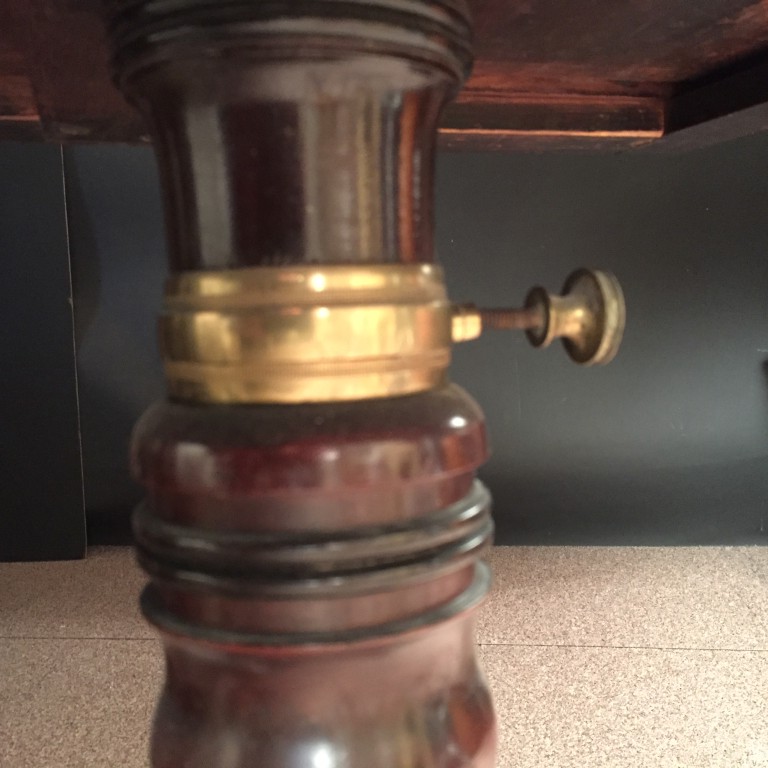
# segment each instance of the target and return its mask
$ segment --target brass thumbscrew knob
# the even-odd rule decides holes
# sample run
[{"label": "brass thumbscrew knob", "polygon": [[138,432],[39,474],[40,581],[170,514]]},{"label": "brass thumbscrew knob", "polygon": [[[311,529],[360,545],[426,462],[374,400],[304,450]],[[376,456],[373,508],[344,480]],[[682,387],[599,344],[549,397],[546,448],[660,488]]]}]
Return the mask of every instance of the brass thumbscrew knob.
[{"label": "brass thumbscrew knob", "polygon": [[454,341],[466,341],[476,338],[487,328],[506,330],[523,330],[534,347],[548,347],[555,338],[561,338],[567,353],[572,360],[581,365],[605,365],[614,358],[620,346],[624,330],[626,313],[624,297],[619,281],[611,273],[595,270],[579,269],[568,277],[560,295],[551,294],[541,287],[534,287],[528,294],[523,308],[482,309],[472,304],[453,305],[452,336]]}]

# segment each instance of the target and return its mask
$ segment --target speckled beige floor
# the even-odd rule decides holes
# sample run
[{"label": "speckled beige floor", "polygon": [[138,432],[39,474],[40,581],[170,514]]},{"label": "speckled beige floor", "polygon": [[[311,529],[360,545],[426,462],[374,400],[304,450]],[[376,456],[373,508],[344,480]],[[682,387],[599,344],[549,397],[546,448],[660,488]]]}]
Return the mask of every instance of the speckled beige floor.
[{"label": "speckled beige floor", "polygon": [[[735,768],[768,766],[768,548],[648,549],[590,548],[498,548],[491,554],[497,582],[478,624],[480,654],[494,692],[501,727],[498,768]],[[143,579],[127,549],[93,549],[85,562],[0,565],[0,767],[10,768],[146,768],[147,725],[163,669],[158,644],[136,611],[136,597]]]}]

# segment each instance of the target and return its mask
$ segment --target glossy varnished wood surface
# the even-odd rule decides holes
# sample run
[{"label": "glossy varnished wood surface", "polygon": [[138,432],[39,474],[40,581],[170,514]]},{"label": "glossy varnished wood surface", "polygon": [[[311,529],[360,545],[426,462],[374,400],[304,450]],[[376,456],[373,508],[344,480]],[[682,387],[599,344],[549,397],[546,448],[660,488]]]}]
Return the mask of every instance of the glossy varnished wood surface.
[{"label": "glossy varnished wood surface", "polygon": [[[480,656],[500,713],[498,768],[622,768],[673,765],[719,768],[764,766],[768,736],[768,616],[760,608],[768,598],[768,550],[762,547],[661,548],[503,547],[490,553],[496,586],[481,612],[477,635]],[[136,598],[144,580],[129,548],[92,548],[87,559],[73,563],[0,564],[0,732],[0,764],[14,768],[105,768],[146,768],[152,708],[165,671],[155,631],[139,617]]]},{"label": "glossy varnished wood surface", "polygon": [[[572,146],[634,146],[715,121],[702,141],[717,140],[720,120],[727,115],[727,137],[762,129],[768,122],[757,106],[768,102],[768,90],[756,74],[768,57],[768,5],[750,0],[586,0],[577,4],[562,0],[469,0],[475,18],[477,59],[473,75],[455,105],[446,112],[441,131],[444,145],[488,148]],[[0,138],[42,138],[54,141],[148,141],[147,133],[139,117],[123,100],[110,81],[99,0],[0,0]]]}]

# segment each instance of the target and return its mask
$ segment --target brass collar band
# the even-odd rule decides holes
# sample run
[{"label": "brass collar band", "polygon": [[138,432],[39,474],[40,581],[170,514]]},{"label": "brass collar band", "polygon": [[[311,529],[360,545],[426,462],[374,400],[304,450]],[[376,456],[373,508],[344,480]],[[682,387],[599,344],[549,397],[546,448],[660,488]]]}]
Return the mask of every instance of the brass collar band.
[{"label": "brass collar band", "polygon": [[160,337],[170,395],[178,400],[213,403],[291,403],[344,401],[404,395],[431,389],[443,383],[450,360],[451,313],[441,269],[434,265],[409,265],[264,267],[218,271],[182,272],[167,282],[164,310],[160,319]]}]

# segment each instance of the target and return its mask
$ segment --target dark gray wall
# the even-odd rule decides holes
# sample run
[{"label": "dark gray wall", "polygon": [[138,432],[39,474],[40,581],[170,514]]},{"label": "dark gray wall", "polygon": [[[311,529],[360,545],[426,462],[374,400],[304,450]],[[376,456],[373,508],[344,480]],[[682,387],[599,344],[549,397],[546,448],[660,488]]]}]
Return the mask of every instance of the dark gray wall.
[{"label": "dark gray wall", "polygon": [[2,361],[0,419],[0,560],[63,559],[81,557],[85,551],[85,527],[78,430],[76,375],[73,338],[71,293],[60,148],[7,143],[0,145],[0,318],[0,354]]},{"label": "dark gray wall", "polygon": [[165,395],[155,327],[165,276],[165,250],[162,210],[153,156],[149,150],[114,147],[84,147],[65,150],[64,156],[75,303],[75,319],[85,495],[91,541],[125,541],[128,537],[130,512],[141,497],[141,489],[130,479],[128,445],[133,425],[149,404]]},{"label": "dark gray wall", "polygon": [[528,156],[457,155],[443,158],[439,187],[439,242],[453,296],[478,299],[492,305],[521,299],[527,287],[539,282],[555,290],[573,266],[599,266],[616,272],[625,288],[629,322],[619,358],[604,369],[580,369],[569,362],[561,349],[532,350],[522,338],[499,333],[457,350],[454,377],[468,388],[485,407],[496,452],[483,475],[495,494],[500,542],[662,543],[763,541],[768,510],[768,409],[765,365],[768,358],[768,206],[768,135],[684,155]]},{"label": "dark gray wall", "polygon": [[[768,135],[684,155],[552,155],[443,154],[439,162],[437,241],[453,298],[491,305],[519,302],[534,283],[558,290],[567,273],[579,265],[613,269],[626,289],[629,323],[622,353],[605,369],[579,369],[559,349],[533,351],[521,335],[497,333],[456,349],[453,377],[475,395],[487,414],[495,454],[482,475],[493,490],[500,543],[702,543],[763,541],[768,503],[768,427],[766,362],[768,358],[768,204]],[[127,477],[125,456],[130,424],[163,389],[153,327],[165,271],[157,181],[149,150],[83,147],[66,150],[76,300],[87,507],[93,524],[119,520],[141,494]]]}]

